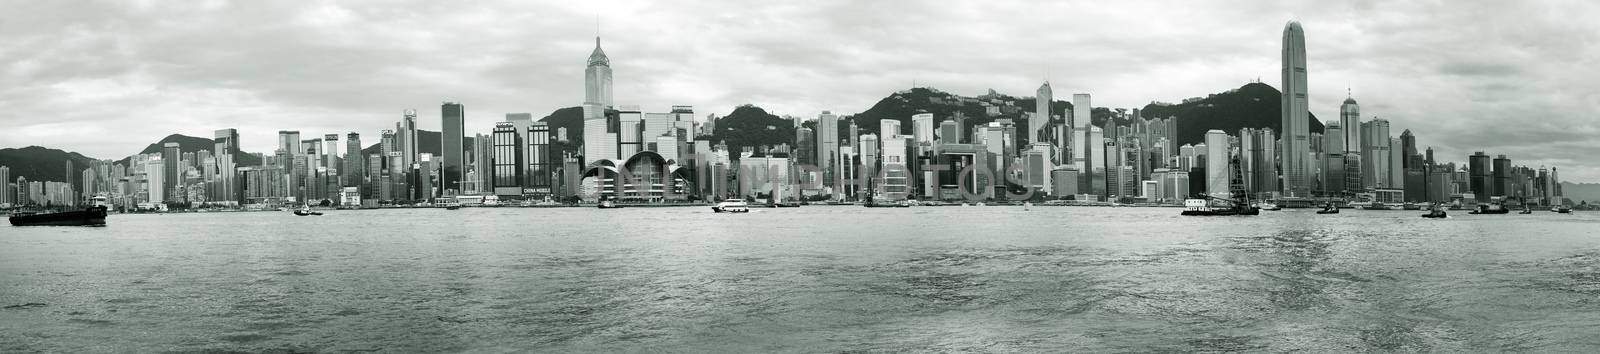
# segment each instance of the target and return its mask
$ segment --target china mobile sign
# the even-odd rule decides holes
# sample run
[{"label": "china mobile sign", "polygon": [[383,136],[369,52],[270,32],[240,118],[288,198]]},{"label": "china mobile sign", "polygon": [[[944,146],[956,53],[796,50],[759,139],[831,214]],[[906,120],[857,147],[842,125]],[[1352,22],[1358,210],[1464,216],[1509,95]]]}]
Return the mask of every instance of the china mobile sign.
[{"label": "china mobile sign", "polygon": [[[1026,185],[1026,181],[1020,177],[1023,171],[1021,165],[1012,165],[1000,176],[989,169],[969,165],[956,172],[956,185],[963,199],[973,202],[980,202],[989,198],[985,190],[993,187],[973,185],[977,181],[996,181],[1002,176],[1007,184]],[[823,170],[813,165],[796,165],[793,173],[764,173],[771,170],[760,166],[738,166],[736,176],[741,187],[761,186],[770,183],[794,183],[804,189],[819,189],[824,187],[819,179],[809,178],[802,182],[793,182],[785,177],[789,175],[819,175]],[[661,191],[665,199],[681,199],[687,196],[671,188],[671,181],[649,181],[620,166],[616,166],[612,185],[620,191],[628,185],[639,195],[651,195],[653,184],[660,183],[669,186]],[[858,186],[864,189],[872,180],[884,181],[892,174],[906,175],[908,180],[915,179],[909,169],[900,164],[886,164],[874,174],[869,177],[863,169],[857,168],[854,175],[842,178],[838,181],[840,186]],[[1034,195],[1033,188],[1021,188],[1017,191],[1003,187],[1005,200],[1020,201],[1031,199]],[[950,166],[934,164],[926,166],[922,172],[928,172],[932,179],[922,182],[934,185],[941,185],[939,177],[943,172],[950,171]],[[717,170],[699,174],[703,179],[712,176],[725,176],[728,168],[718,165],[712,168]],[[595,179],[596,190],[604,190],[606,181],[602,179]],[[914,183],[908,182],[908,189]]]}]

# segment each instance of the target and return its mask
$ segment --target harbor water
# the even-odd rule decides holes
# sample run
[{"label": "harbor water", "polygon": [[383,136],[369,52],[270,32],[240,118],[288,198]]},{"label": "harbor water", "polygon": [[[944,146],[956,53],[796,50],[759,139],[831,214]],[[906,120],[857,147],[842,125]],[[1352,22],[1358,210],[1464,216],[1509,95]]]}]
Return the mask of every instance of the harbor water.
[{"label": "harbor water", "polygon": [[1457,211],[1448,219],[1422,219],[1417,211],[1349,211],[1319,216],[1310,209],[1267,212],[1251,217],[1181,217],[1174,208],[1014,207],[865,208],[845,206],[809,206],[717,215],[705,207],[597,209],[587,208],[491,208],[331,211],[323,216],[300,217],[284,212],[111,215],[106,227],[5,227],[0,235],[0,352],[329,351],[434,352],[838,352],[971,351],[990,352],[1304,351],[1600,352],[1600,214],[1467,215]]}]

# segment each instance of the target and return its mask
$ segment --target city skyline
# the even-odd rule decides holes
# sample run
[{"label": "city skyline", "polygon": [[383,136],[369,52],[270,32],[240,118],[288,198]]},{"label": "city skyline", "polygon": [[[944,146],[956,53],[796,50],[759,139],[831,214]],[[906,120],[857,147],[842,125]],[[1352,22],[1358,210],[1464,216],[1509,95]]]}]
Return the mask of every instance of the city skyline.
[{"label": "city skyline", "polygon": [[[276,130],[297,130],[311,134],[355,132],[375,137],[405,109],[419,109],[419,129],[440,130],[431,106],[449,100],[467,105],[466,134],[485,133],[507,113],[531,112],[535,117],[582,102],[583,77],[573,68],[592,49],[596,27],[616,65],[616,103],[658,109],[688,103],[704,113],[723,114],[742,103],[753,103],[777,114],[810,117],[825,109],[846,115],[865,110],[879,98],[913,84],[974,96],[987,88],[1025,97],[1047,78],[1060,98],[1079,91],[1093,94],[1098,107],[1133,107],[1219,92],[1259,79],[1278,88],[1279,33],[1286,19],[1305,23],[1310,70],[1310,110],[1322,120],[1336,119],[1347,87],[1362,104],[1363,119],[1381,118],[1417,133],[1419,148],[1434,147],[1446,161],[1464,162],[1474,150],[1507,155],[1529,166],[1561,166],[1564,180],[1600,181],[1600,167],[1584,156],[1598,148],[1593,113],[1600,100],[1582,79],[1597,71],[1578,60],[1596,51],[1578,37],[1600,33],[1548,13],[1594,12],[1594,4],[1522,5],[1496,9],[1537,19],[1527,26],[1508,26],[1508,19],[1471,17],[1478,4],[1435,8],[1414,4],[1304,5],[1327,8],[1256,4],[1248,20],[1199,13],[1188,29],[1160,23],[1162,16],[1180,16],[1184,9],[1149,9],[1140,3],[1118,8],[1025,4],[1085,11],[1083,24],[1031,15],[1016,3],[983,8],[1021,21],[975,21],[950,9],[894,4],[763,8],[740,4],[699,4],[669,11],[633,3],[604,8],[587,5],[546,4],[522,10],[477,5],[445,18],[443,29],[387,32],[402,24],[379,9],[298,8],[252,9],[293,15],[280,24],[239,20],[244,30],[210,32],[212,27],[171,28],[145,16],[163,9],[109,6],[70,26],[29,26],[27,21],[52,20],[51,14],[82,14],[83,10],[55,4],[26,4],[22,9],[42,16],[0,24],[13,40],[0,46],[40,45],[38,52],[7,54],[6,89],[0,92],[1,123],[16,128],[0,139],[1,147],[43,146],[81,152],[99,158],[118,158],[170,133],[204,137],[215,129],[238,128],[245,151],[269,153]],[[383,62],[372,55],[383,53],[431,53],[445,49],[405,41],[404,34],[439,39],[486,37],[458,46],[459,65]],[[283,45],[323,53],[274,62],[259,42],[239,46],[218,41],[280,27],[286,34],[265,34],[268,41],[334,34],[325,40]],[[536,39],[516,30],[487,30],[462,24],[474,16],[506,20],[534,16],[538,10],[572,15],[528,24]],[[917,27],[914,20],[802,15],[903,10],[921,21],[972,23],[954,28]],[[771,26],[744,36],[723,33],[741,27],[737,18],[700,16],[690,10],[720,7]],[[706,23],[655,30],[609,18],[651,18],[676,15]],[[72,27],[90,26],[96,18],[131,28],[136,35],[100,30],[73,36]],[[177,9],[175,16],[204,12],[227,18],[251,11],[224,6]],[[1436,15],[1414,21],[1392,18],[1397,5]],[[848,25],[879,25],[886,29],[857,37],[840,36]],[[188,41],[199,43],[181,58],[155,51]],[[985,49],[964,54],[939,43],[952,40]],[[1150,19],[1135,21],[1118,10],[1145,10]],[[1429,49],[1403,56],[1391,53],[1401,46]],[[1124,26],[1137,31],[1086,28],[1096,23]],[[518,52],[481,49],[509,42]],[[1446,35],[1430,27],[1456,23]],[[1526,58],[1542,59],[1546,65],[1526,65]],[[1539,33],[1564,28],[1561,36]],[[371,60],[374,68],[355,68]]]}]

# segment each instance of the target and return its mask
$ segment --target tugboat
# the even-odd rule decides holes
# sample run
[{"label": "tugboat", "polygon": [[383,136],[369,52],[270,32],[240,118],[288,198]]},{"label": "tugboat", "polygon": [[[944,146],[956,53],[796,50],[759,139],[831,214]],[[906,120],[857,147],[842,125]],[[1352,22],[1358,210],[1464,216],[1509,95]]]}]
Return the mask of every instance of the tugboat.
[{"label": "tugboat", "polygon": [[1420,215],[1424,218],[1446,218],[1447,214],[1443,207],[1439,205],[1435,204],[1435,205],[1430,206],[1430,213]]},{"label": "tugboat", "polygon": [[622,208],[622,206],[617,204],[613,198],[607,197],[602,197],[597,206],[600,209],[613,209]]},{"label": "tugboat", "polygon": [[293,213],[298,216],[320,216],[324,214],[320,212],[314,211],[307,206],[303,206],[302,208],[294,211]]},{"label": "tugboat", "polygon": [[1323,209],[1316,212],[1318,214],[1339,214],[1339,208],[1335,206],[1332,202],[1328,202]]},{"label": "tugboat", "polygon": [[95,205],[79,210],[63,211],[50,213],[22,212],[13,213],[8,219],[12,226],[105,226],[108,209],[105,205]]},{"label": "tugboat", "polygon": [[739,199],[728,199],[719,203],[712,207],[713,211],[717,213],[747,213],[750,211],[746,202]]}]

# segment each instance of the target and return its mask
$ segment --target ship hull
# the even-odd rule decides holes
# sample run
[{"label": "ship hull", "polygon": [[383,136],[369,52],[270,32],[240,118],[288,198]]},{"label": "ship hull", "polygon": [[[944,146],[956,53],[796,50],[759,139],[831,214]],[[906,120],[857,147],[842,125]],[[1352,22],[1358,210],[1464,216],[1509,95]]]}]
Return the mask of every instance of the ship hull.
[{"label": "ship hull", "polygon": [[106,225],[107,207],[100,206],[87,208],[80,210],[41,214],[25,215],[15,215],[8,218],[12,226],[102,226]]}]

